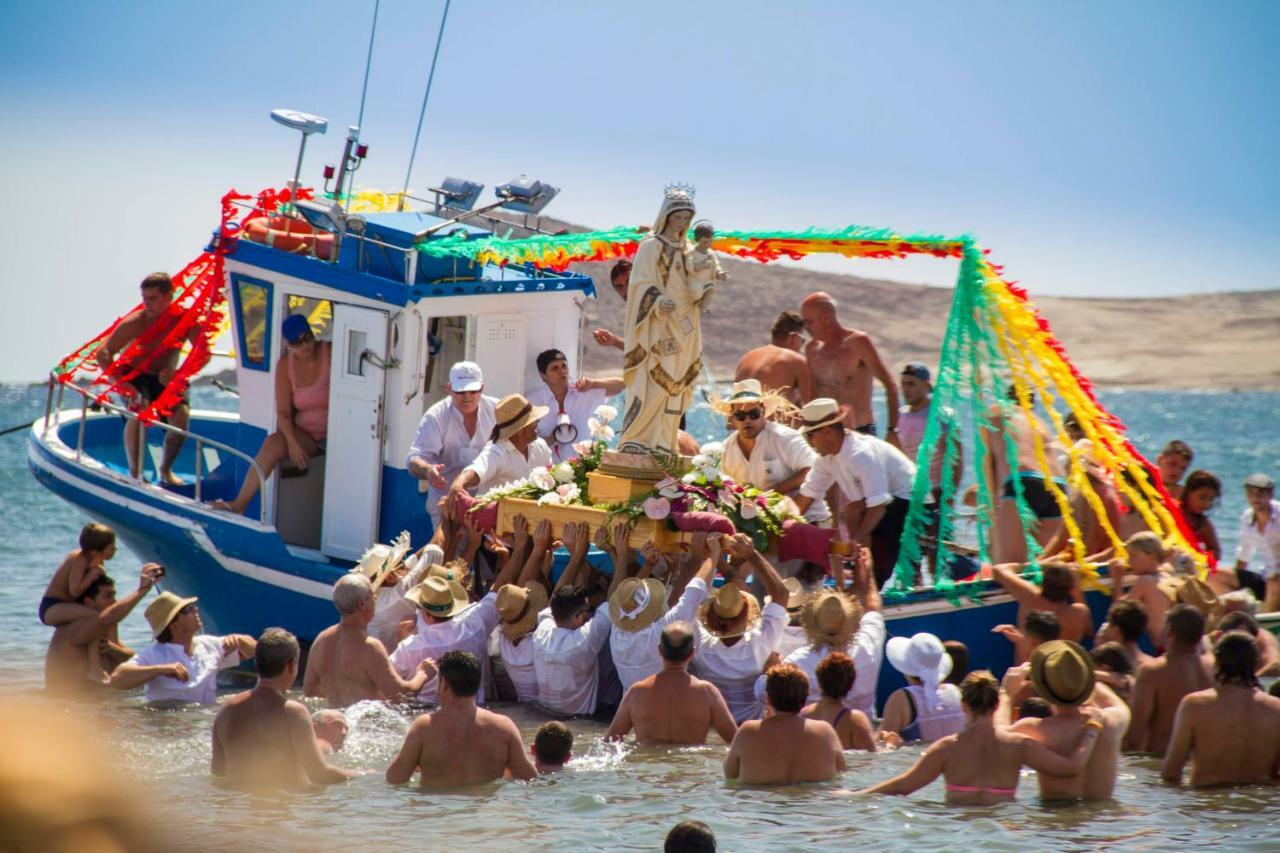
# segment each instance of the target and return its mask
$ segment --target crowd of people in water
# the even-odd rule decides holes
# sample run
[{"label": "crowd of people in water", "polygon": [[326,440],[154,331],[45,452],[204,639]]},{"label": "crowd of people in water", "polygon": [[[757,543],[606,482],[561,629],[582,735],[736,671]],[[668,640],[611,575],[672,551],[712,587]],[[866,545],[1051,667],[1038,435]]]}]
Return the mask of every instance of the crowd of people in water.
[{"label": "crowd of people in water", "polygon": [[[424,485],[435,530],[430,543],[414,552],[405,538],[372,549],[332,590],[337,623],[317,635],[306,656],[290,632],[272,627],[257,637],[203,635],[198,601],[165,590],[144,608],[155,643],[136,652],[120,642],[116,627],[165,575],[160,565],[144,565],[135,590],[119,595],[105,567],[117,548],[111,528],[90,523],[51,581],[39,608],[40,621],[54,629],[45,667],[49,692],[75,695],[90,686],[144,690],[149,701],[216,703],[218,671],[252,659],[258,686],[222,701],[213,726],[212,772],[251,789],[335,783],[360,773],[329,763],[347,736],[343,708],[364,700],[426,704],[385,773],[388,782],[448,787],[573,770],[574,735],[561,721],[582,716],[608,723],[607,738],[647,744],[702,745],[713,732],[725,745],[724,778],[762,785],[829,781],[845,770],[845,752],[928,744],[913,768],[857,794],[908,794],[943,776],[948,803],[989,805],[1014,798],[1023,766],[1035,768],[1043,799],[1110,798],[1122,750],[1162,756],[1161,777],[1198,786],[1274,783],[1280,770],[1280,699],[1263,691],[1259,679],[1280,674],[1280,642],[1254,616],[1280,609],[1280,507],[1269,475],[1250,475],[1234,561],[1224,560],[1210,515],[1224,488],[1215,474],[1192,468],[1192,448],[1171,440],[1155,458],[1160,479],[1217,568],[1203,579],[1126,505],[1103,469],[1088,474],[1128,555],[1116,559],[1093,507],[1072,497],[1071,510],[1091,560],[1108,564],[1113,602],[1102,626],[1093,625],[1057,503],[1050,499],[1036,457],[1037,436],[1054,446],[1046,427],[1018,406],[995,406],[989,415],[987,475],[1000,497],[992,539],[993,565],[975,566],[1017,602],[1016,622],[993,629],[1010,640],[1015,663],[1000,677],[973,664],[964,644],[928,633],[888,638],[880,590],[894,569],[931,400],[931,372],[924,363],[905,364],[895,377],[866,333],[841,325],[833,298],[817,292],[773,322],[771,343],[744,354],[722,411],[729,429],[720,460],[726,476],[787,495],[810,523],[840,527],[855,550],[823,564],[770,559],[747,536],[698,533],[682,550],[630,549],[625,525],[609,532],[571,523],[554,539],[549,523],[517,519],[511,537],[484,534],[464,511],[468,498],[567,459],[602,403],[621,389],[621,379],[571,380],[565,354],[552,348],[536,358],[544,387],[498,400],[486,396],[482,370],[470,361],[451,366],[448,395],[426,411],[405,465]],[[324,448],[330,350],[301,315],[291,315],[282,330],[288,346],[276,373],[278,427],[257,457],[267,475],[279,464],[304,465]],[[494,703],[534,705],[549,717],[529,744]],[[1037,518],[1040,574],[1025,572],[1028,553],[1014,495],[1021,494]],[[162,317],[171,286],[154,275],[143,282],[144,312]],[[878,708],[875,690],[885,658],[907,681]],[[251,474],[237,497],[219,507],[241,513],[261,485]],[[888,398],[882,439],[870,402],[877,380]],[[143,401],[165,387],[164,371],[136,386]],[[617,334],[600,328],[593,335],[600,346],[621,348]],[[625,299],[628,265],[613,269],[613,286]],[[315,714],[291,694],[300,682],[303,695],[326,706]],[[106,361],[128,341],[117,334],[104,345]],[[680,450],[695,453],[698,443],[684,433]]]}]

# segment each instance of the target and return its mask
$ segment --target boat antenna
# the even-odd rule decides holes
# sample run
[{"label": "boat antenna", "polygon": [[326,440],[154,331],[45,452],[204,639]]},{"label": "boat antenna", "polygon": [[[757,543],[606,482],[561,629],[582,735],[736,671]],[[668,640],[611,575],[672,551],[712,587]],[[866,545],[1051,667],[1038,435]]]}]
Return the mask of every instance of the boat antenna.
[{"label": "boat antenna", "polygon": [[451,0],[445,0],[441,21],[429,74],[412,147],[403,188],[397,207],[397,211],[403,211],[420,136],[423,121],[436,68],[446,22]]},{"label": "boat antenna", "polygon": [[[344,211],[349,211],[351,202],[350,187],[344,196],[344,178],[349,185],[351,181],[351,172],[359,166],[359,160],[363,160],[363,153],[358,154],[358,159],[354,161],[352,157],[353,150],[361,152],[367,151],[367,146],[359,145],[360,130],[363,126],[363,114],[366,102],[368,81],[370,76],[372,53],[375,39],[380,0],[375,0],[375,4],[365,68],[357,124],[350,126],[335,190],[336,197],[342,201]],[[326,179],[331,175],[327,166]]]},{"label": "boat antenna", "polygon": [[363,114],[366,100],[368,83],[370,74],[372,55],[379,11],[380,0],[375,0],[375,5],[369,43],[363,82],[357,125],[359,127],[363,127]]}]

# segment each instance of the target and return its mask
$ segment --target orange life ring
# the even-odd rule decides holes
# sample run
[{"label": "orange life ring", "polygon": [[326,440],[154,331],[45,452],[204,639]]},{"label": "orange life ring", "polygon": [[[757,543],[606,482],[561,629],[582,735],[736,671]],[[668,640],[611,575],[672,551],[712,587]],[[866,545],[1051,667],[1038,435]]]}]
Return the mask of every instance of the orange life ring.
[{"label": "orange life ring", "polygon": [[310,255],[325,260],[331,259],[333,254],[334,235],[328,232],[318,231],[304,221],[290,217],[278,215],[267,217],[260,217],[250,220],[245,226],[245,234],[250,240],[287,252]]}]

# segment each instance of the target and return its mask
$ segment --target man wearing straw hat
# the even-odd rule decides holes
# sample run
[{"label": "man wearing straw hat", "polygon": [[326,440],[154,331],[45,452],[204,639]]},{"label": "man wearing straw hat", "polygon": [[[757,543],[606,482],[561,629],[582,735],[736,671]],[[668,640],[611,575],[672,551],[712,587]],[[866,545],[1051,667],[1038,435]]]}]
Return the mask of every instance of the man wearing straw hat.
[{"label": "man wearing straw hat", "polygon": [[[433,566],[424,581],[409,591],[405,598],[418,608],[417,632],[401,642],[389,658],[402,678],[412,678],[423,662],[429,660],[438,661],[451,650],[463,650],[472,654],[479,660],[488,681],[488,639],[498,624],[497,591],[514,579],[518,570],[515,560],[508,560],[497,575],[489,592],[477,603],[469,603],[467,594],[453,571],[445,567]],[[438,679],[432,678],[425,683],[418,695],[424,703],[435,703]],[[484,701],[484,687],[482,682],[476,700],[481,705]]]},{"label": "man wearing straw hat", "polygon": [[[770,655],[776,653],[789,620],[788,609],[790,592],[778,573],[752,544],[749,536],[739,533],[730,538],[727,545],[732,575],[700,608],[697,626],[699,641],[694,669],[697,674],[717,687],[723,696],[736,723],[762,716],[763,704],[754,696],[754,685]],[[752,571],[762,580],[770,600],[762,610],[756,598],[742,587],[737,577]]]},{"label": "man wearing straw hat", "polygon": [[[794,407],[776,391],[765,391],[759,380],[750,378],[735,383],[727,400],[717,400],[713,406],[718,412],[730,416],[733,430],[725,440],[721,468],[723,473],[739,484],[749,484],[790,496],[801,486],[816,458],[816,454],[799,432],[772,419],[779,414],[795,411]],[[817,523],[830,519],[825,500],[817,500],[811,505],[805,515],[807,520]]]},{"label": "man wearing straw hat", "polygon": [[430,659],[424,659],[409,679],[401,678],[394,668],[382,643],[367,633],[375,612],[374,588],[365,574],[351,572],[339,579],[334,588],[332,598],[340,617],[339,623],[324,630],[317,636],[311,649],[304,678],[304,694],[310,697],[323,697],[329,707],[345,707],[359,701],[393,699],[404,694],[416,695],[436,672]]},{"label": "man wearing straw hat", "polygon": [[427,509],[434,523],[439,523],[439,502],[452,482],[466,465],[477,457],[490,437],[495,421],[496,399],[483,394],[484,378],[480,366],[468,360],[453,364],[449,372],[448,396],[428,408],[421,420],[415,440],[406,457],[406,467],[410,475],[425,482],[428,488]]},{"label": "man wearing straw hat", "polygon": [[478,493],[503,486],[528,476],[533,470],[552,465],[552,456],[549,446],[537,435],[538,421],[550,411],[546,406],[534,406],[521,394],[511,394],[499,401],[495,413],[496,421],[488,441],[478,456],[461,471],[451,484],[448,498],[451,515],[456,505],[458,496],[474,489]]},{"label": "man wearing straw hat", "polygon": [[[500,617],[499,630],[499,655],[520,703],[532,703],[539,699],[539,691],[535,666],[533,633],[541,621],[552,618],[547,608],[549,599],[545,586],[535,578],[551,545],[551,526],[544,518],[539,522],[532,537],[528,536],[526,523],[522,514],[514,518],[515,544],[510,559],[514,561],[525,552],[522,542],[529,541],[531,545],[517,581],[497,589],[496,607]],[[564,535],[568,538],[570,533],[566,528]]]},{"label": "man wearing straw hat", "polygon": [[155,642],[118,667],[112,675],[111,686],[120,689],[130,689],[145,684],[147,701],[168,701],[212,704],[216,702],[217,673],[254,656],[255,640],[247,635],[235,634],[220,637],[201,634],[202,624],[195,597],[183,598],[164,590],[146,609],[144,614],[150,626]]},{"label": "man wearing straw hat", "polygon": [[822,499],[833,485],[839,486],[846,504],[836,516],[845,522],[851,541],[871,548],[876,582],[881,586],[893,575],[916,472],[915,465],[895,447],[873,436],[846,429],[841,410],[835,399],[820,398],[807,403],[801,413],[801,430],[818,455],[802,485],[796,503],[802,512],[807,511],[814,501]]},{"label": "man wearing straw hat", "polygon": [[[614,630],[610,638],[611,654],[624,691],[640,680],[657,673],[663,667],[657,651],[659,635],[665,626],[674,622],[692,622],[699,608],[708,595],[708,586],[721,556],[720,535],[694,534],[690,557],[699,567],[696,574],[682,590],[675,605],[668,607],[668,591],[661,581],[650,577],[632,577],[621,580],[611,593],[608,604]],[[616,578],[623,567],[615,567]]]},{"label": "man wearing straw hat", "polygon": [[1071,755],[1087,718],[1080,710],[1088,703],[1100,710],[1098,721],[1102,724],[1097,743],[1082,772],[1072,777],[1053,776],[1038,771],[1041,799],[1110,799],[1114,789],[1122,739],[1130,721],[1129,707],[1104,684],[1096,683],[1092,659],[1084,649],[1074,642],[1056,640],[1039,645],[1031,654],[1030,676],[1037,692],[1053,709],[1053,716],[1046,718],[1023,718],[1012,727],[1013,731],[1030,736],[1064,757]]}]

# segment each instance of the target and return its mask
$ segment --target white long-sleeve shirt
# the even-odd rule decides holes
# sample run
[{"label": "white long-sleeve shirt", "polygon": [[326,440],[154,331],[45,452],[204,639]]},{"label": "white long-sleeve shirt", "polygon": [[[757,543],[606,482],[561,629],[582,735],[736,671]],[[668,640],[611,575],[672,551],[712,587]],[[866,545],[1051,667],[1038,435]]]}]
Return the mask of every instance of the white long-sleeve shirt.
[{"label": "white long-sleeve shirt", "polygon": [[533,635],[533,663],[536,676],[539,704],[555,712],[567,715],[591,714],[596,710],[599,678],[598,653],[610,639],[611,627],[608,605],[607,601],[598,606],[591,619],[579,629],[558,627],[547,609],[539,614],[539,624]]},{"label": "white long-sleeve shirt", "polygon": [[1248,507],[1244,510],[1241,521],[1241,527],[1236,554],[1236,561],[1245,563],[1247,570],[1265,578],[1280,574],[1280,501],[1272,500],[1269,519],[1263,530],[1259,531],[1254,511]]},{"label": "white long-sleeve shirt", "polygon": [[[768,422],[755,439],[755,444],[748,458],[739,443],[739,432],[732,432],[724,441],[724,451],[721,464],[721,472],[739,484],[750,484],[762,489],[772,489],[798,472],[812,467],[818,457],[800,432],[775,422]],[[804,515],[811,522],[825,521],[830,515],[824,498],[817,498]]]},{"label": "white long-sleeve shirt", "polygon": [[722,639],[712,634],[698,621],[698,644],[693,663],[697,675],[715,685],[721,692],[736,723],[761,718],[764,704],[754,695],[754,686],[769,655],[778,649],[790,617],[785,608],[771,601],[762,610],[760,620],[732,645],[726,646]]},{"label": "white long-sleeve shirt", "polygon": [[676,604],[654,622],[642,629],[634,632],[618,629],[613,631],[610,642],[612,656],[624,693],[635,683],[661,670],[662,663],[658,650],[659,637],[663,628],[676,621],[694,622],[699,608],[708,595],[707,585],[701,578],[695,577],[686,586]]},{"label": "white long-sleeve shirt", "polygon": [[[481,395],[474,434],[469,436],[466,431],[462,415],[454,405],[451,396],[447,396],[427,409],[420,422],[416,437],[406,456],[406,469],[415,457],[433,465],[443,464],[442,477],[447,485],[471,462],[478,456],[490,438],[495,422],[496,399]],[[437,506],[445,491],[431,486],[428,490],[428,510],[434,519],[438,518]]]},{"label": "white long-sleeve shirt", "polygon": [[528,476],[535,469],[552,465],[551,451],[543,439],[539,438],[529,444],[527,456],[523,454],[508,440],[487,443],[479,455],[462,470],[475,472],[479,480],[474,492],[478,495]]},{"label": "white long-sleeve shirt", "polygon": [[[855,682],[844,704],[865,713],[869,719],[875,719],[875,705],[876,689],[886,641],[886,628],[883,616],[879,611],[870,611],[863,614],[858,630],[844,649],[833,649],[825,645],[806,644],[786,657],[783,662],[799,666],[808,676],[810,687],[807,703],[816,703],[822,696],[817,680],[816,667],[831,651],[842,651],[853,660],[855,671]],[[766,697],[764,674],[757,679],[755,690],[756,698],[763,702]]]},{"label": "white long-sleeve shirt", "polygon": [[[403,678],[411,678],[422,661],[431,658],[438,662],[448,651],[458,650],[470,652],[480,661],[484,677],[476,697],[477,704],[484,703],[484,686],[489,668],[488,639],[500,619],[496,606],[497,592],[491,592],[478,602],[471,605],[447,621],[427,625],[419,613],[417,633],[406,638],[391,655],[391,662]],[[417,697],[425,703],[436,703],[438,676],[428,680]]]},{"label": "white long-sleeve shirt", "polygon": [[189,656],[181,644],[156,642],[140,651],[128,662],[141,666],[147,666],[180,663],[187,669],[188,679],[182,682],[167,676],[158,676],[145,683],[145,693],[148,701],[179,701],[209,704],[216,703],[217,676],[218,670],[236,666],[241,660],[236,648],[224,653],[222,636],[198,635],[192,640],[192,652]]},{"label": "white long-sleeve shirt", "polygon": [[828,456],[819,454],[800,488],[800,494],[817,500],[823,497],[832,484],[838,484],[846,502],[865,500],[867,508],[888,504],[895,498],[910,499],[916,471],[914,464],[899,450],[881,439],[853,432],[846,432],[845,439],[838,452]]}]

